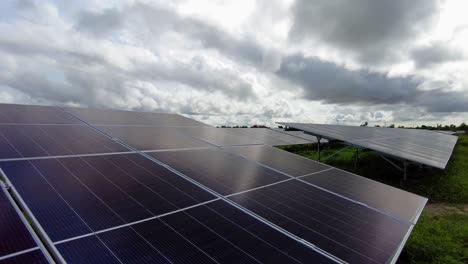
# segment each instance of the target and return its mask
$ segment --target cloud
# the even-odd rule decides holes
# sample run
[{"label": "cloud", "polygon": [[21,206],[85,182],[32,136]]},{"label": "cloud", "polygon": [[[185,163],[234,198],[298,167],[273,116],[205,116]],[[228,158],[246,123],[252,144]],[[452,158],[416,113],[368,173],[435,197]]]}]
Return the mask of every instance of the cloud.
[{"label": "cloud", "polygon": [[430,25],[433,17],[437,10],[437,0],[415,0],[411,1],[403,0],[382,1],[366,0],[345,1],[341,0],[297,0],[293,8],[294,16],[293,25],[290,31],[290,37],[294,40],[304,40],[311,39],[318,42],[324,43],[345,51],[350,52],[360,60],[366,63],[377,63],[387,60],[394,60],[398,53],[399,49],[404,49],[406,45]]},{"label": "cloud", "polygon": [[122,25],[122,18],[120,13],[113,9],[108,9],[98,12],[100,13],[89,11],[83,11],[79,14],[79,18],[78,22],[76,26],[79,31],[87,32],[93,35],[102,37],[106,36],[113,31],[121,27]]},{"label": "cloud", "polygon": [[402,77],[390,77],[386,74],[364,70],[350,70],[336,64],[322,61],[314,57],[305,57],[302,55],[284,57],[282,63],[277,73],[279,77],[290,81],[298,85],[303,88],[303,95],[305,99],[321,101],[328,104],[359,105],[395,105],[404,103],[410,105],[421,106],[432,112],[468,112],[468,94],[461,92],[448,91],[444,89],[435,87],[431,90],[424,90],[420,89],[421,82],[412,76]]},{"label": "cloud", "polygon": [[438,42],[440,43],[431,43],[430,45],[422,46],[416,48],[412,50],[411,55],[417,67],[421,68],[425,68],[448,62],[459,61],[464,59],[464,54],[460,51],[456,49],[452,48],[445,44]]}]

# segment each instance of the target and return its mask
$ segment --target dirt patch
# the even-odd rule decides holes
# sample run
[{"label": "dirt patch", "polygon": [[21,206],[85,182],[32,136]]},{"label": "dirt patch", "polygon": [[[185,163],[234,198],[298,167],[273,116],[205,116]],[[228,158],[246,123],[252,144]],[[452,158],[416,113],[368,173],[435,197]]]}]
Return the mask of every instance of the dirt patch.
[{"label": "dirt patch", "polygon": [[425,210],[424,208],[425,211],[435,215],[439,215],[458,214],[468,214],[468,204],[454,204],[440,203],[436,203],[434,204],[430,204],[426,205]]}]

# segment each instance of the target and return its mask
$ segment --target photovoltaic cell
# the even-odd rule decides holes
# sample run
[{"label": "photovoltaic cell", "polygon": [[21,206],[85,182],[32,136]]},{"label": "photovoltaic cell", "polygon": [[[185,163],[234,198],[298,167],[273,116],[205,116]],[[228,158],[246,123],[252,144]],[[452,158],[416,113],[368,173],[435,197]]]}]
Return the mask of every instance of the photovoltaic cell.
[{"label": "photovoltaic cell", "polygon": [[28,249],[36,247],[37,245],[33,238],[19,216],[7,197],[5,192],[6,190],[0,185],[1,190],[0,191],[0,234],[2,239],[0,239],[0,257]]},{"label": "photovoltaic cell", "polygon": [[24,105],[8,104],[0,104],[0,123],[3,124],[83,124],[79,120],[61,110],[61,109],[55,107],[41,106]]},{"label": "photovoltaic cell", "polygon": [[267,146],[244,146],[242,147],[234,147],[226,148],[226,150],[241,156],[287,174],[291,176],[300,176],[320,171],[331,168],[331,167],[318,162],[313,161],[279,149]]},{"label": "photovoltaic cell", "polygon": [[412,224],[407,222],[401,221],[358,204],[321,190],[309,185],[294,180],[233,196],[229,198],[260,216],[333,255],[349,263],[387,263],[391,261]]},{"label": "photovoltaic cell", "polygon": [[[0,263],[49,263],[31,233],[25,225],[25,223],[7,196],[8,194],[6,189],[0,184],[0,230]],[[24,254],[20,252],[25,251]]]},{"label": "photovoltaic cell", "polygon": [[221,194],[226,195],[273,183],[279,181],[287,179],[288,177],[272,170],[268,169],[234,154],[228,153],[219,149],[206,149],[202,150],[174,151],[147,153],[149,155],[160,161],[176,169],[180,172],[209,188]]},{"label": "photovoltaic cell", "polygon": [[21,254],[14,256],[1,260],[0,259],[0,264],[22,264],[26,263],[41,264],[45,264],[49,263],[45,256],[44,255],[41,250],[37,249],[32,251]]},{"label": "photovoltaic cell", "polygon": [[[117,259],[125,263],[312,263],[332,263],[332,261],[308,247],[262,223],[249,215],[222,201],[216,201],[156,219],[113,230],[107,231],[99,234],[59,244],[57,247],[67,261],[73,262],[74,259],[82,259],[89,263],[112,263]],[[101,250],[105,259],[93,258]]]},{"label": "photovoltaic cell", "polygon": [[179,132],[178,128],[172,127],[153,127],[131,126],[98,126],[96,127],[109,135],[134,148],[141,151],[150,150],[177,149],[178,148],[197,148],[212,147],[214,146],[200,140]]},{"label": "photovoltaic cell", "polygon": [[237,134],[226,129],[210,127],[206,126],[207,127],[196,127],[178,128],[181,132],[192,137],[202,140],[216,146],[235,146],[242,145],[263,144],[264,142],[255,138],[247,136]]},{"label": "photovoltaic cell", "polygon": [[20,161],[0,162],[0,166],[25,201],[44,229],[53,241],[57,241],[109,228],[176,210],[213,199],[214,196],[164,168],[138,154],[121,154],[113,155]]},{"label": "photovoltaic cell", "polygon": [[130,150],[115,142],[91,128],[85,125],[59,125],[55,126],[45,125],[0,125],[0,159],[28,158],[35,157],[85,154],[120,152],[125,152]]},{"label": "photovoltaic cell", "polygon": [[301,178],[302,180],[352,199],[391,215],[407,221],[415,223],[427,200],[426,198],[383,184],[337,169],[333,169],[322,172]]},{"label": "photovoltaic cell", "polygon": [[65,108],[63,109],[89,124],[98,125],[114,125],[137,126],[141,125],[145,126],[206,126],[202,123],[176,114],[144,112],[125,111],[98,109],[76,108]]},{"label": "photovoltaic cell", "polygon": [[274,130],[265,128],[223,128],[230,133],[245,137],[249,137],[260,141],[267,145],[273,146],[280,145],[308,144],[312,143],[312,142],[301,138],[286,134],[278,132]]},{"label": "photovoltaic cell", "polygon": [[423,164],[442,169],[446,167],[458,138],[456,136],[424,130],[414,129],[385,128],[365,127],[361,127],[334,125],[311,124],[305,123],[280,123],[287,126],[305,131],[312,134],[322,136],[329,139],[334,139],[344,141],[360,147],[375,150],[387,155]]}]

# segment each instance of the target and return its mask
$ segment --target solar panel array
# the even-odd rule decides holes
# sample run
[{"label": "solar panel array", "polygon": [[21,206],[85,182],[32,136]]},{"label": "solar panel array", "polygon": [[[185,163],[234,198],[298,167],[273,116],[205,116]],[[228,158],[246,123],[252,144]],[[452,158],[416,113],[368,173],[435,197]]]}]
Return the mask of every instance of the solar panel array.
[{"label": "solar panel array", "polygon": [[456,136],[424,130],[392,128],[362,127],[353,126],[331,125],[300,123],[280,123],[286,126],[302,130],[312,134],[321,136],[330,139],[340,140],[362,148],[371,149],[390,156],[430,166],[444,170],[450,158],[458,138]]},{"label": "solar panel array", "polygon": [[[28,126],[20,132],[27,140],[0,129],[0,149],[11,149],[2,153],[0,164],[2,174],[19,204],[26,212],[57,261],[96,263],[352,263],[394,263],[425,205],[427,199],[265,145],[261,139],[214,128],[178,115],[83,109],[5,105],[0,105],[5,122],[1,126]],[[55,130],[77,128],[82,132],[69,135],[65,132],[53,134]],[[2,225],[0,230],[12,231]]]}]

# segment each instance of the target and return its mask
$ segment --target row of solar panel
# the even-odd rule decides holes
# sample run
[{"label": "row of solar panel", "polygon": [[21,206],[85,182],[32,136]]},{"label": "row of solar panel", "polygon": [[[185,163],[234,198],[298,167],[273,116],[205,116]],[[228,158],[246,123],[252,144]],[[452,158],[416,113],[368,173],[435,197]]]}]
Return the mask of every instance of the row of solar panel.
[{"label": "row of solar panel", "polygon": [[[322,188],[331,187],[340,173],[331,173],[331,169],[314,162],[302,167],[304,175],[313,174],[302,178],[303,182],[218,149],[148,153],[207,187],[237,203],[297,236],[346,261],[373,262],[384,263],[393,256],[412,224],[387,215],[361,204],[381,195],[372,194],[362,197],[361,184],[366,180],[346,175],[352,180],[357,181],[349,196],[361,199],[357,203],[305,183],[310,182]],[[53,242],[65,245],[58,247],[66,259],[69,253],[65,253],[68,244],[74,245],[81,242],[62,242],[73,238],[122,226],[129,230],[125,225],[149,219],[219,198],[183,179],[139,154],[122,154],[118,155],[2,162],[0,166]],[[402,218],[414,219],[424,199],[416,199],[410,194],[395,189],[389,200],[381,199],[377,201],[387,203]],[[402,210],[393,199],[396,193],[402,199],[401,193],[413,199],[414,203],[406,203]],[[376,186],[387,191],[385,186]],[[341,191],[340,186],[336,186],[336,191]]]},{"label": "row of solar panel", "polygon": [[[83,147],[101,148],[103,153],[113,152],[107,155],[0,161],[0,166],[13,190],[28,209],[64,258],[69,262],[82,261],[99,263],[116,261],[129,262],[135,261],[202,262],[257,262],[270,263],[277,259],[279,263],[300,262],[330,262],[317,249],[347,262],[386,263],[395,258],[424,205],[426,199],[266,146],[216,148],[211,145],[197,149],[172,151],[123,154],[128,148],[84,125],[69,124],[65,126],[43,126],[48,129],[69,127],[92,131],[78,141],[62,132],[51,135],[40,128],[43,139],[33,139],[36,130],[24,129],[23,134],[29,141],[11,133],[7,143],[21,154],[36,144],[39,149],[50,156],[55,144],[69,151],[64,155],[79,154]],[[118,136],[126,144],[131,146],[131,133]],[[113,128],[119,127],[107,125],[101,129],[112,137]],[[142,135],[159,139],[164,136],[149,133]],[[154,126],[143,130],[149,131],[168,128]],[[127,126],[140,132],[141,125]],[[215,141],[218,136],[205,137]],[[124,116],[131,117],[131,112],[125,112]],[[120,119],[109,117],[114,122]],[[196,127],[186,126],[188,130]]]},{"label": "row of solar panel", "polygon": [[281,123],[284,125],[306,131],[312,134],[322,136],[326,138],[340,140],[360,147],[374,150],[395,157],[443,169],[446,167],[458,138],[455,136],[431,131],[412,129],[384,128],[343,126],[337,125],[307,124],[301,123]]}]

